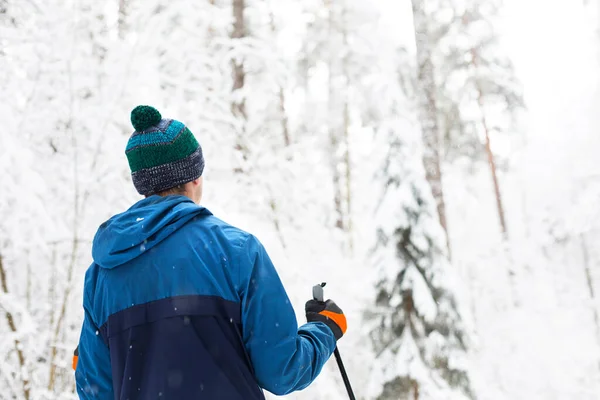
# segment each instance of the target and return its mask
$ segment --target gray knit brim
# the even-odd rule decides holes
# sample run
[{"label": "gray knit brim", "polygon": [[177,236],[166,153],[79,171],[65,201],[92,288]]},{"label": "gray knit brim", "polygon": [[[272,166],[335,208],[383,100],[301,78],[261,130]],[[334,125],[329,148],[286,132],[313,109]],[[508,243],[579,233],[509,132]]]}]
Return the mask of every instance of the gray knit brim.
[{"label": "gray knit brim", "polygon": [[170,163],[150,168],[138,170],[132,174],[133,183],[138,193],[145,196],[149,196],[175,187],[192,181],[198,178],[202,175],[204,167],[204,161],[201,146],[196,151],[186,158]]}]

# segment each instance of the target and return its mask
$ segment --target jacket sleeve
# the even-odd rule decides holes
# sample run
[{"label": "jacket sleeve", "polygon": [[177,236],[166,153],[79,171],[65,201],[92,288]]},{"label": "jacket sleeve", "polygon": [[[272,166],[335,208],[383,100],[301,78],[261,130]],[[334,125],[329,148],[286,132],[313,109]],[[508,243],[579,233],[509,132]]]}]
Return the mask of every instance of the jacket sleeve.
[{"label": "jacket sleeve", "polygon": [[244,343],[252,364],[257,381],[261,387],[277,395],[282,395],[305,388],[316,378],[336,347],[336,342],[332,332],[323,322],[314,322],[298,327],[294,311],[277,273],[264,248],[255,237],[249,236],[244,244],[240,258],[240,267],[243,335]]},{"label": "jacket sleeve", "polygon": [[109,349],[104,342],[96,325],[93,321],[88,306],[89,306],[84,299],[84,304],[85,314],[79,344],[79,354],[75,374],[77,391],[80,399],[86,400],[93,399],[108,400],[114,398],[112,383],[112,378]]}]

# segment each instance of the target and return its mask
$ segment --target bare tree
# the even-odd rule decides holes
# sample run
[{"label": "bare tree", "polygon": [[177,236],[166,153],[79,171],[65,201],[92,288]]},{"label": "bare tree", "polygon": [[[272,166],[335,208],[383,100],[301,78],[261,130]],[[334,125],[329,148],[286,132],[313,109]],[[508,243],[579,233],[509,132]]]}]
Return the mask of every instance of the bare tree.
[{"label": "bare tree", "polygon": [[[231,39],[242,39],[246,36],[244,12],[245,8],[245,0],[233,0],[233,29],[231,35]],[[232,89],[234,92],[243,88],[245,81],[245,74],[243,61],[235,59],[232,62],[233,85]],[[242,118],[247,119],[244,99],[240,100],[232,101],[232,111],[234,115],[244,117]]]},{"label": "bare tree", "polygon": [[[590,265],[590,260],[588,247],[584,233],[580,233],[580,238],[583,262],[584,271],[586,279],[586,283],[588,290],[590,298],[590,305],[594,320],[596,337],[599,347],[600,345],[600,318],[597,307],[596,303],[596,299],[592,276]],[[598,367],[600,371],[600,360],[598,360]]]},{"label": "bare tree", "polygon": [[497,157],[494,153],[494,141],[501,135],[507,137],[517,130],[516,122],[518,113],[524,106],[521,86],[516,77],[511,60],[504,52],[499,42],[495,26],[495,22],[501,6],[501,0],[473,0],[465,8],[455,12],[452,17],[442,22],[442,36],[438,36],[439,43],[436,48],[438,85],[438,117],[443,128],[445,143],[444,147],[446,160],[450,160],[455,156],[467,157],[474,162],[486,161],[490,168],[499,223],[503,238],[509,237],[502,197]]},{"label": "bare tree", "polygon": [[349,61],[348,56],[349,53],[347,11],[347,7],[343,7],[341,15],[341,29],[343,48],[345,49],[342,61],[342,75],[345,79],[346,89],[344,92],[342,117],[343,121],[343,167],[345,174],[345,196],[346,216],[345,231],[348,233],[349,247],[351,253],[354,246],[352,232],[353,227],[352,208],[352,168],[350,146],[350,125],[349,102],[348,94],[350,83],[350,75],[348,71],[348,65]]},{"label": "bare tree", "polygon": [[[290,132],[288,117],[286,110],[286,97],[284,88],[282,84],[280,84],[278,90],[278,115],[281,125],[281,130],[282,134],[283,144],[286,149],[290,149],[289,148],[292,142]],[[275,16],[272,9],[269,11],[270,27],[271,35],[275,36],[277,33],[277,29],[275,21]],[[288,152],[287,159],[291,161],[292,157],[291,153]]]},{"label": "bare tree", "polygon": [[351,229],[352,231],[352,170],[350,148],[350,123],[348,94],[350,83],[350,77],[348,71],[348,47],[347,4],[343,2],[335,2],[331,0],[326,0],[325,4],[328,13],[327,26],[329,43],[328,44],[329,49],[327,61],[328,71],[328,124],[331,168],[334,197],[335,227],[349,233],[348,245],[351,252],[353,247]]},{"label": "bare tree", "polygon": [[119,38],[123,39],[125,36],[126,29],[127,7],[127,0],[118,0],[118,32]]},{"label": "bare tree", "polygon": [[[236,130],[237,134],[235,148],[241,155],[244,164],[248,161],[249,155],[249,150],[244,136],[246,122],[248,118],[246,108],[245,97],[241,96],[239,92],[243,90],[245,84],[246,76],[243,60],[238,57],[234,57],[232,61],[232,76],[233,80],[232,93],[234,97],[231,104],[231,110],[234,117],[240,122],[241,126]],[[233,18],[233,28],[231,34],[231,38],[235,40],[240,40],[246,37],[245,18],[244,14],[245,8],[245,0],[233,0],[232,6]],[[244,172],[244,166],[235,168],[235,172]]]},{"label": "bare tree", "polygon": [[[496,163],[493,151],[492,152],[490,126],[485,111],[485,103],[484,94],[480,83],[476,81],[475,86],[477,101],[481,114],[481,123],[485,136],[485,147],[492,178],[498,214],[502,232],[505,237],[508,235],[502,198],[497,173]],[[471,49],[472,62],[475,68],[478,67],[480,57],[476,48]]]},{"label": "bare tree", "polygon": [[[456,63],[458,72],[468,77],[463,87],[471,101],[479,110],[480,120],[472,122],[478,126],[477,130],[484,133],[485,141],[484,145],[493,185],[499,222],[503,236],[508,239],[508,231],[499,180],[497,164],[492,145],[492,134],[498,135],[514,130],[514,117],[518,111],[525,107],[520,85],[516,78],[512,63],[508,57],[504,56],[498,41],[498,36],[494,28],[494,20],[498,13],[501,6],[500,2],[485,1],[480,4],[473,3],[460,18],[459,33],[465,37],[471,37],[470,29],[481,29],[481,25],[477,28],[477,24],[484,23],[487,29],[484,33],[480,33],[478,39],[469,41],[469,47],[466,52],[470,57],[464,66],[461,62]],[[460,51],[456,54],[460,57]]]},{"label": "bare tree", "polygon": [[[342,191],[343,185],[342,178],[340,154],[342,142],[341,140],[343,127],[341,123],[341,116],[339,113],[340,92],[344,89],[337,83],[340,78],[340,67],[338,59],[339,55],[334,49],[336,47],[332,45],[329,52],[328,65],[328,114],[330,121],[328,125],[330,146],[330,159],[332,171],[332,179],[334,194],[334,203],[335,221],[334,225],[339,229],[344,230],[345,226],[344,209],[343,205],[344,197]],[[330,0],[326,0],[325,3],[328,13],[328,38],[332,42],[338,38],[337,24],[338,24],[336,9],[339,4]]]},{"label": "bare tree", "polygon": [[80,212],[84,206],[81,202],[81,193],[79,171],[79,162],[78,133],[73,129],[74,119],[73,109],[75,100],[73,95],[72,78],[73,71],[69,62],[68,66],[70,98],[68,120],[65,127],[71,137],[72,163],[73,205],[73,217],[71,229],[71,249],[67,271],[67,279],[66,286],[62,294],[59,305],[59,311],[53,331],[52,336],[52,342],[50,343],[49,376],[47,389],[51,392],[55,389],[57,374],[57,366],[56,359],[59,353],[58,345],[64,333],[65,325],[65,319],[71,292],[73,285],[73,273],[77,263],[80,244],[79,237]]},{"label": "bare tree", "polygon": [[438,122],[438,116],[439,110],[436,98],[437,91],[433,58],[433,54],[435,43],[429,24],[430,17],[426,11],[426,0],[412,0],[412,6],[417,52],[417,86],[418,108],[422,131],[424,147],[423,161],[425,168],[426,178],[431,188],[436,204],[440,223],[446,233],[447,247],[450,252],[450,245],[448,235],[448,227],[442,181],[442,174],[440,154],[440,130]]},{"label": "bare tree", "polygon": [[[5,309],[5,316],[7,324],[11,332],[15,334],[14,347],[18,360],[20,379],[22,383],[23,395],[26,400],[30,400],[30,389],[26,371],[26,362],[20,341],[17,334],[18,330],[17,324],[11,312]],[[9,294],[6,270],[4,266],[2,254],[0,254],[0,289],[5,294]]]}]

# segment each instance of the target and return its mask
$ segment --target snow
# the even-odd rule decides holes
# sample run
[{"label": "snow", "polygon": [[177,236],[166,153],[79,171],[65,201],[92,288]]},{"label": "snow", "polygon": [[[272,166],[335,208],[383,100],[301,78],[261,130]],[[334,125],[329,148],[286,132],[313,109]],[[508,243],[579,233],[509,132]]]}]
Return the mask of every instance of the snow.
[{"label": "snow", "polygon": [[[548,4],[535,32],[528,34],[530,20],[540,12],[533,4],[509,2],[514,18],[511,31],[507,32],[517,69],[523,78],[528,109],[528,128],[512,156],[510,170],[501,176],[508,206],[510,245],[505,249],[498,235],[496,221],[485,216],[493,215],[494,202],[487,172],[484,168],[466,176],[460,168],[448,171],[448,186],[454,188],[448,201],[452,208],[450,226],[466,226],[470,229],[454,229],[451,239],[456,246],[454,262],[470,287],[471,307],[477,329],[477,342],[472,359],[482,399],[511,398],[563,399],[568,398],[594,399],[599,391],[598,338],[594,327],[592,308],[599,305],[590,302],[583,265],[580,233],[584,232],[589,242],[595,235],[597,210],[593,200],[595,187],[577,176],[593,176],[597,170],[597,158],[592,149],[597,147],[597,119],[591,112],[599,103],[597,66],[594,53],[597,43],[589,26],[582,22],[584,10],[564,1]],[[598,260],[596,255],[590,257],[591,271],[597,271]],[[558,32],[555,28],[558,21],[573,28]],[[524,51],[534,45],[536,52]]]},{"label": "snow", "polygon": [[[420,271],[409,265],[400,289],[412,289],[417,313],[428,324],[440,316],[461,319],[454,325],[465,332],[467,353],[451,349],[457,344],[436,330],[421,339],[422,325],[415,319],[415,332],[405,328],[393,345],[376,351],[373,338],[378,323],[367,316],[382,312],[375,304],[378,282],[387,281],[393,308],[402,305],[400,290],[393,291],[399,264],[396,250],[375,243],[392,243],[396,229],[412,222],[406,210],[419,210],[415,194],[427,195],[411,79],[414,50],[410,3],[385,0],[369,3],[348,0],[349,46],[342,47],[338,31],[332,40],[327,31],[328,10],[321,1],[251,1],[248,11],[250,38],[230,40],[231,11],[225,2],[166,1],[127,0],[130,35],[121,41],[116,33],[117,2],[34,0],[27,2],[7,2],[7,14],[0,14],[0,90],[5,100],[0,106],[0,259],[5,270],[0,285],[0,400],[24,399],[22,380],[28,379],[32,400],[75,399],[70,357],[76,345],[83,314],[81,306],[83,275],[89,263],[91,240],[98,225],[137,200],[123,151],[131,130],[128,113],[136,104],[155,104],[164,115],[182,119],[199,138],[207,158],[203,204],[222,219],[254,234],[263,242],[280,273],[300,323],[304,322],[304,305],[315,283],[326,281],[325,296],[334,299],[346,312],[350,329],[338,345],[358,399],[375,399],[387,382],[402,374],[422,382],[420,399],[465,399],[427,366],[437,354],[447,354],[450,367],[467,372],[478,400],[597,399],[600,392],[600,334],[595,317],[600,307],[600,212],[597,205],[600,192],[600,143],[599,2],[505,0],[501,20],[495,27],[523,85],[526,110],[492,149],[503,160],[499,175],[508,225],[508,240],[500,232],[489,168],[484,161],[457,156],[447,160],[443,171],[452,257],[430,262],[426,278],[452,294],[457,303],[435,302]],[[349,101],[349,142],[352,168],[353,232],[346,233],[334,228],[332,152],[327,132],[337,122],[345,99]],[[312,386],[285,398],[321,400],[347,397],[336,363],[332,359]],[[416,249],[427,250],[429,242],[446,243],[436,218],[422,218],[413,228],[412,239]],[[329,107],[328,73],[332,55],[350,60],[333,106]],[[231,59],[245,61],[248,75],[244,89],[231,94]],[[231,101],[246,100],[248,120],[231,116]],[[390,155],[393,133],[403,140],[383,172],[382,161]],[[281,116],[285,115],[292,143],[284,147]],[[248,146],[250,161],[233,148],[240,141]],[[385,174],[402,178],[399,185],[383,185]],[[56,381],[49,383],[50,362],[56,367]],[[401,314],[383,314],[386,325]],[[17,331],[8,327],[7,312],[12,316]],[[17,350],[25,356],[25,367],[20,367]],[[460,88],[459,79],[449,83],[450,90]],[[282,114],[279,94],[286,98]],[[502,113],[492,108],[495,121]]]}]

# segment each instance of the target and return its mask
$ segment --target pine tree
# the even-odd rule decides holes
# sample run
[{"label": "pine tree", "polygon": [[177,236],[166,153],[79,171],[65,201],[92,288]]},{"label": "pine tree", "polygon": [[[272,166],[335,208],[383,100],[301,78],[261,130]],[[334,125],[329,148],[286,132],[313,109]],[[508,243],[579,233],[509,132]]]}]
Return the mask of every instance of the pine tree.
[{"label": "pine tree", "polygon": [[389,144],[389,151],[379,177],[384,189],[378,212],[380,224],[377,232],[376,263],[379,273],[375,311],[371,316],[376,322],[371,335],[377,352],[378,362],[374,375],[381,378],[374,386],[380,389],[378,399],[401,399],[474,398],[464,364],[466,339],[454,295],[449,264],[445,250],[444,233],[437,218],[435,203],[421,167],[419,139],[413,128],[397,124],[386,127]]},{"label": "pine tree", "polygon": [[[372,373],[371,394],[380,400],[403,399],[461,399],[474,398],[466,365],[467,340],[455,294],[454,274],[446,250],[445,233],[440,224],[435,201],[425,174],[422,156],[424,150],[417,120],[400,116],[409,106],[410,94],[405,94],[401,81],[390,84],[391,80],[384,77],[381,81],[387,83],[380,92],[379,112],[377,130],[380,151],[386,156],[376,178],[382,190],[377,205],[376,219],[377,223],[376,241],[373,257],[377,273],[375,308],[366,315],[371,324],[371,337],[376,355],[376,363]],[[396,75],[405,56],[400,52],[388,61],[397,69],[388,69],[391,76]]]}]

